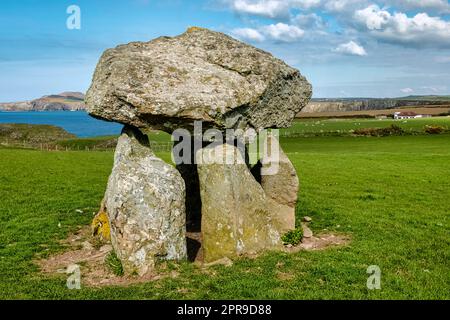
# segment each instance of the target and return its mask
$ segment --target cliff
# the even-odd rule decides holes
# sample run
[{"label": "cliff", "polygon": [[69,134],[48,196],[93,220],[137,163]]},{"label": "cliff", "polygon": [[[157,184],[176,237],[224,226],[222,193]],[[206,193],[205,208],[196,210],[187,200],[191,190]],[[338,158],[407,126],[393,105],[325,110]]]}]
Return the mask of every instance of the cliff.
[{"label": "cliff", "polygon": [[409,107],[426,106],[430,107],[437,106],[449,105],[450,101],[445,97],[428,97],[424,96],[422,97],[410,97],[394,99],[318,99],[313,99],[300,113],[332,112],[347,111],[357,111],[380,110]]},{"label": "cliff", "polygon": [[83,93],[75,92],[65,92],[60,94],[44,96],[38,99],[33,100],[29,101],[6,103],[0,103],[0,111],[76,111],[85,110],[84,95]]}]

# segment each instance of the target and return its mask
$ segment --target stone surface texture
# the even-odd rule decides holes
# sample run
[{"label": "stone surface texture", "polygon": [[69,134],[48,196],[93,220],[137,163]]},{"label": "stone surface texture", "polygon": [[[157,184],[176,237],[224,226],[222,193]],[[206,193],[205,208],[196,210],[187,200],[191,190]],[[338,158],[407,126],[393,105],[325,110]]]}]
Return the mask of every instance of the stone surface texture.
[{"label": "stone surface texture", "polygon": [[142,135],[137,129],[125,128],[119,140],[116,150],[113,169],[109,179],[105,199],[105,204],[111,227],[111,240],[116,253],[123,265],[124,271],[128,274],[137,273],[142,276],[151,271],[157,259],[168,260],[181,260],[186,258],[185,201],[185,184],[179,172],[174,168],[155,156],[149,147],[147,137]]},{"label": "stone surface texture", "polygon": [[[261,185],[266,195],[270,200],[271,205],[274,207],[273,211],[276,219],[278,220],[278,224],[282,226],[282,231],[285,232],[295,229],[295,214],[299,190],[299,179],[295,168],[290,160],[282,149],[277,138],[271,134],[267,134],[267,146],[269,150],[261,159]],[[274,152],[277,152],[276,157]]]},{"label": "stone surface texture", "polygon": [[176,37],[161,37],[148,42],[134,42],[107,50],[98,63],[91,86],[86,97],[87,110],[93,116],[104,119],[143,128],[149,127],[170,132],[177,128],[190,128],[195,120],[203,121],[203,127],[251,129],[289,127],[296,114],[309,102],[312,92],[311,86],[298,70],[293,68],[266,52],[232,38],[222,33],[200,28],[193,28]]},{"label": "stone surface texture", "polygon": [[[264,250],[280,248],[281,243],[278,223],[267,205],[267,198],[263,189],[251,174],[239,150],[233,146],[225,144],[214,147],[201,149],[197,154],[198,169],[202,204],[202,217],[203,257],[205,262],[211,262],[225,258],[231,258],[241,255],[254,254]],[[230,160],[226,162],[221,161],[226,158]]]}]

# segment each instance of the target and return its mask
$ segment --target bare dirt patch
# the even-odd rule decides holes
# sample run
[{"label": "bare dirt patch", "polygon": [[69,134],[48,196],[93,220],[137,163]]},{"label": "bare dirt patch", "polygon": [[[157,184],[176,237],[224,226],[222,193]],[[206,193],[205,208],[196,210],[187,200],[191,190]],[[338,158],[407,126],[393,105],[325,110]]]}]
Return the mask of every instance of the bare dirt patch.
[{"label": "bare dirt patch", "polygon": [[295,279],[296,276],[294,274],[282,272],[278,271],[276,274],[277,279],[281,281],[290,281],[294,279]]},{"label": "bare dirt patch", "polygon": [[[174,278],[178,276],[177,270],[170,270],[164,262],[158,265],[155,272],[142,277],[134,276],[117,276],[110,270],[104,260],[112,250],[112,246],[108,244],[100,244],[91,234],[91,230],[88,225],[61,242],[63,246],[67,247],[67,251],[42,259],[36,261],[37,265],[41,268],[41,272],[50,276],[68,277],[67,271],[70,266],[77,265],[80,267],[81,275],[81,282],[83,286],[94,287],[117,286],[128,286],[136,284],[154,281],[166,278]],[[303,250],[314,251],[327,249],[331,247],[344,246],[350,242],[350,236],[328,233],[308,238],[304,238],[300,245],[293,247],[286,247],[285,252],[294,253]],[[201,250],[197,249],[197,254],[191,261],[195,263],[203,272],[213,272],[208,265],[202,264],[199,258],[201,258]],[[190,233],[187,238],[199,242],[201,241],[200,235],[195,233]],[[280,280],[289,280],[291,276],[281,273],[277,275]],[[214,262],[211,266],[216,265]]]},{"label": "bare dirt patch", "polygon": [[166,270],[164,263],[158,266],[158,272],[141,277],[125,276],[117,276],[108,268],[105,262],[106,256],[112,251],[112,247],[108,244],[100,246],[91,235],[90,226],[81,229],[74,234],[70,235],[68,239],[62,241],[62,244],[68,248],[68,251],[36,261],[40,267],[42,272],[51,276],[62,275],[68,276],[66,273],[70,265],[79,265],[81,274],[81,282],[83,286],[95,287],[114,286],[127,286],[135,284],[158,280],[170,277],[175,278],[179,275],[175,270],[170,271]]},{"label": "bare dirt patch", "polygon": [[302,243],[297,246],[293,247],[286,247],[286,252],[297,252],[303,250],[310,251],[314,251],[325,250],[333,247],[344,246],[348,245],[351,241],[350,236],[342,234],[327,233],[325,234],[320,234],[316,236],[313,236],[309,238],[303,238]]}]

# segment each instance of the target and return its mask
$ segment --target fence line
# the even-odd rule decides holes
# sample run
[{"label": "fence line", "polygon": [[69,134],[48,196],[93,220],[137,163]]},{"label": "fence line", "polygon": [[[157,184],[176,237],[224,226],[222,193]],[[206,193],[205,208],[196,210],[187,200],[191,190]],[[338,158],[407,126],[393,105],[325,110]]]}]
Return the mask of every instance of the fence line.
[{"label": "fence line", "polygon": [[[84,151],[89,152],[93,151],[102,152],[110,152],[115,150],[116,146],[110,146],[106,147],[98,146],[64,146],[56,144],[48,143],[42,143],[32,144],[25,141],[21,142],[13,141],[2,141],[0,144],[2,146],[8,147],[12,147],[45,151],[63,152],[78,151]],[[171,152],[173,147],[173,142],[151,142],[150,145],[151,149],[156,152]]]}]

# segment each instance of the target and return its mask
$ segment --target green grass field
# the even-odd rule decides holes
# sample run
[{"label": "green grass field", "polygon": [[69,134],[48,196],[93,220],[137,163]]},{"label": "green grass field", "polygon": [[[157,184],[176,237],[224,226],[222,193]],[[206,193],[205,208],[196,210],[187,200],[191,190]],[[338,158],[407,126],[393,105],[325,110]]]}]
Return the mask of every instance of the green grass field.
[{"label": "green grass field", "polygon": [[[0,299],[8,299],[292,299],[450,299],[450,134],[437,135],[413,135],[378,138],[344,136],[340,137],[282,138],[282,144],[299,173],[301,184],[298,218],[309,214],[313,219],[312,228],[317,234],[324,231],[348,234],[353,238],[349,246],[313,252],[283,253],[268,253],[256,259],[240,259],[231,267],[216,266],[207,273],[187,262],[173,266],[179,271],[179,276],[127,287],[83,288],[79,290],[67,290],[64,276],[51,277],[41,274],[33,260],[38,256],[47,256],[62,249],[58,242],[80,227],[89,224],[102,198],[112,164],[113,152],[48,152],[0,148]],[[367,269],[371,265],[378,265],[382,272],[382,289],[373,291],[366,289]],[[354,120],[345,122],[328,120],[326,126],[338,125],[342,131],[364,121]],[[279,273],[291,275],[280,279]],[[161,154],[166,160],[170,154]],[[76,209],[81,209],[86,213],[78,213]],[[295,126],[307,126],[304,122]],[[371,126],[382,122],[375,121]]]},{"label": "green grass field", "polygon": [[281,133],[302,133],[306,135],[311,134],[326,134],[331,132],[343,134],[350,133],[355,130],[365,128],[385,128],[395,124],[407,132],[418,133],[423,133],[425,126],[430,125],[437,125],[449,129],[450,127],[450,117],[434,117],[432,118],[412,119],[404,120],[382,119],[354,119],[350,120],[346,119],[326,119],[320,120],[312,119],[297,121],[294,124],[291,128],[285,130],[281,130]]}]

